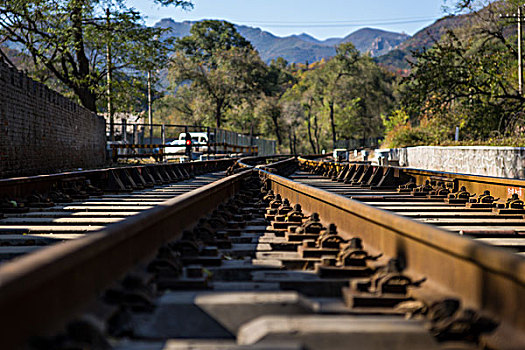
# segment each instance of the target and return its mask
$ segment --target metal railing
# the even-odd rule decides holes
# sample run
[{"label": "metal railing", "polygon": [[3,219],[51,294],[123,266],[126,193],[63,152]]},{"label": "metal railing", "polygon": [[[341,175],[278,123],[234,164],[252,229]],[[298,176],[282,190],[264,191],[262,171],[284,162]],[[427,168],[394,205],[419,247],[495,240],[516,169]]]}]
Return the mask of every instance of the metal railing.
[{"label": "metal railing", "polygon": [[384,139],[381,138],[366,138],[362,139],[342,139],[336,141],[336,148],[346,149],[348,150],[364,148],[375,148],[379,147],[380,142]]},{"label": "metal railing", "polygon": [[[207,140],[205,149],[206,151],[202,153],[215,154],[244,153],[253,151],[255,146],[259,156],[276,154],[276,141],[221,129],[201,126],[165,124],[152,124],[128,123],[124,120],[120,123],[114,123],[115,132],[113,141],[108,138],[110,144],[153,145],[163,145],[166,147],[173,146],[169,143],[178,139],[182,133],[205,133]],[[131,155],[129,151],[125,151],[126,147],[118,147],[118,155]],[[107,135],[110,135],[109,125],[107,125],[106,130]],[[133,152],[136,154],[144,153],[145,151]]]}]

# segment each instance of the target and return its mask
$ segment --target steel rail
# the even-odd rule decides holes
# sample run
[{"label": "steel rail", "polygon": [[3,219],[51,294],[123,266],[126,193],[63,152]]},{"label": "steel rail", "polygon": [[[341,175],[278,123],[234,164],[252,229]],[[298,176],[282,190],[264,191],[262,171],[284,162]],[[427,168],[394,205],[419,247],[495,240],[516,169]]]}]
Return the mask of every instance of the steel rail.
[{"label": "steel rail", "polygon": [[[272,189],[294,203],[300,203],[306,212],[318,212],[325,222],[336,222],[341,235],[362,237],[366,245],[383,252],[386,256],[402,258],[406,263],[407,272],[416,278],[425,276],[429,279],[427,283],[462,299],[464,305],[486,312],[501,322],[498,335],[524,345],[525,317],[521,316],[525,310],[525,260],[503,250],[484,245],[425,224],[415,222],[353,200],[283,178],[260,167],[246,170],[165,202],[161,205],[97,233],[50,247],[0,266],[0,308],[3,312],[2,327],[2,344],[6,348],[20,347],[29,336],[56,330],[75,314],[79,314],[94,297],[126,272],[129,268],[154,255],[159,246],[180,236],[181,232],[235,193],[241,188],[242,181],[255,171],[265,178]],[[271,168],[288,166],[295,158],[288,158],[265,167]]]},{"label": "steel rail", "polygon": [[491,341],[498,342],[498,336],[509,343],[508,335],[512,336],[511,343],[525,344],[525,289],[525,259],[501,249],[471,240],[426,224],[416,222],[348,198],[290,180],[259,169],[271,190],[294,203],[300,203],[307,212],[318,212],[324,221],[336,224],[341,234],[347,238],[357,236],[362,238],[366,245],[382,252],[387,256],[401,258],[405,263],[407,272],[417,278],[426,277],[429,285],[461,299],[464,305],[480,310],[502,323]]},{"label": "steel rail", "polygon": [[116,167],[112,167],[97,169],[92,169],[40,175],[12,178],[0,179],[0,195],[15,197],[23,197],[31,194],[35,191],[42,191],[49,190],[50,184],[76,177],[84,177],[90,179],[97,179],[105,177],[112,171],[129,171],[138,169],[141,173],[143,169],[151,169],[157,167],[174,167],[183,168],[191,172],[209,166],[216,166],[222,164],[227,166],[236,161],[233,159],[217,159],[219,160],[198,161],[194,162],[182,163],[152,164]]},{"label": "steel rail", "polygon": [[163,243],[180,237],[182,230],[191,226],[201,217],[238,191],[243,180],[251,174],[252,170],[247,170],[166,201],[155,207],[120,223],[112,225],[101,231],[82,238],[47,247],[0,266],[0,309],[3,315],[0,325],[2,348],[19,348],[32,335],[45,334],[62,326],[66,320],[79,313],[95,296],[120,277],[133,266],[154,254]]},{"label": "steel rail", "polygon": [[[250,164],[253,163],[266,162],[271,159],[280,159],[294,157],[290,155],[273,155],[271,156],[258,156],[244,157],[239,159],[236,163],[239,167],[245,169],[250,168],[254,168],[257,166],[266,166],[267,164],[258,165],[256,164]],[[271,163],[273,164],[278,163],[279,161],[275,162]]]},{"label": "steel rail", "polygon": [[[282,164],[285,164],[289,162],[293,159],[294,160],[298,158],[294,155],[288,154],[281,154],[283,155],[260,156],[253,156],[240,158],[236,163],[242,168],[267,167],[269,164],[253,165],[249,163],[255,162],[266,161],[270,159],[281,159],[283,160],[273,162],[272,165],[279,166]],[[321,158],[327,155],[308,155],[302,156],[306,159],[313,158]]]},{"label": "steel rail", "polygon": [[296,158],[292,156],[286,156],[285,159],[280,160],[270,164],[266,164],[258,165],[255,168],[261,169],[273,172],[278,172],[283,168],[291,165],[292,164],[296,164]]},{"label": "steel rail", "polygon": [[[499,198],[504,201],[514,193],[518,193],[520,198],[525,198],[525,180],[519,179],[504,178],[480,175],[465,174],[421,169],[400,167],[396,166],[387,166],[394,169],[398,172],[413,177],[418,184],[423,184],[428,178],[436,178],[453,179],[458,187],[465,186],[470,193],[482,194],[485,190],[489,190],[495,198]],[[344,164],[336,162],[313,160],[302,157],[298,157],[298,162],[310,165],[317,165],[322,164],[329,167],[334,167],[339,171],[343,168]],[[358,162],[350,162],[350,164],[362,164]]]},{"label": "steel rail", "polygon": [[494,197],[504,200],[512,195],[513,191],[521,191],[520,198],[525,198],[525,180],[519,179],[503,178],[479,175],[474,175],[459,173],[443,172],[410,168],[394,167],[394,169],[398,169],[406,174],[415,178],[418,183],[424,183],[424,180],[430,177],[440,177],[451,178],[457,181],[459,187],[465,186],[469,192],[480,194],[485,190],[489,190]]}]

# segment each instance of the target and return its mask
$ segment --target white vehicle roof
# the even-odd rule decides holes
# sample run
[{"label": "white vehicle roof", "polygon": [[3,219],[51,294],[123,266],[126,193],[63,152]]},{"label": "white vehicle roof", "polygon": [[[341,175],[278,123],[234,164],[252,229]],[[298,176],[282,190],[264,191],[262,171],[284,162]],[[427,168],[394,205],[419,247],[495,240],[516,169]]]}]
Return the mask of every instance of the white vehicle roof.
[{"label": "white vehicle roof", "polygon": [[[207,138],[208,136],[206,132],[189,132],[190,136],[193,137],[197,137],[202,136]],[[179,139],[184,138],[186,137],[186,133],[184,132],[179,134]]]}]

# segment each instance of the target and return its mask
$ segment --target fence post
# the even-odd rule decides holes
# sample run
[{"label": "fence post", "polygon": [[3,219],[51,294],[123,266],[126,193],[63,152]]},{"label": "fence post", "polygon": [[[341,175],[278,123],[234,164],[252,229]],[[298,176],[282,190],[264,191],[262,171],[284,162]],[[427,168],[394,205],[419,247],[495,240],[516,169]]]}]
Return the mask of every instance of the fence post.
[{"label": "fence post", "polygon": [[126,143],[127,143],[127,120],[124,118],[122,118],[121,121],[122,125],[121,126],[121,137],[123,142]]},{"label": "fence post", "polygon": [[165,124],[162,124],[161,127],[161,141],[162,147],[160,147],[159,151],[161,155],[161,158],[160,156],[162,163],[164,160],[164,154],[163,156],[164,145],[166,144],[165,131]]},{"label": "fence post", "polygon": [[210,146],[210,141],[211,137],[210,132],[210,127],[208,127],[206,128],[207,138],[207,146],[208,160],[210,159],[210,155],[211,151]]},{"label": "fence post", "polygon": [[214,128],[215,138],[214,153],[217,154],[218,150],[219,137],[217,129],[218,128]]},{"label": "fence post", "polygon": [[132,143],[134,144],[138,144],[138,134],[137,125],[135,124],[133,124],[133,136]]}]

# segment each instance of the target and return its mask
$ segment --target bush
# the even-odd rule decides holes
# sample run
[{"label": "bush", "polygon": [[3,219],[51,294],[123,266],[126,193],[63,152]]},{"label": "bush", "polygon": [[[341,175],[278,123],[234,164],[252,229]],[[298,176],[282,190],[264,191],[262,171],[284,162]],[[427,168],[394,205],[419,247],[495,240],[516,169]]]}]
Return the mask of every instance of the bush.
[{"label": "bush", "polygon": [[429,144],[433,139],[431,133],[421,126],[413,128],[408,120],[409,120],[408,114],[403,110],[395,110],[389,117],[381,116],[386,131],[385,138],[380,147],[393,148],[416,146]]},{"label": "bush", "polygon": [[387,148],[396,148],[426,145],[431,146],[494,146],[525,147],[525,127],[519,127],[515,128],[515,132],[513,137],[504,137],[498,133],[492,132],[490,136],[486,137],[479,135],[475,135],[476,139],[466,139],[457,142],[452,140],[454,136],[453,131],[453,125],[460,125],[460,136],[466,138],[465,135],[472,138],[472,131],[463,120],[468,119],[463,116],[450,114],[445,118],[428,118],[424,117],[420,119],[420,125],[413,127],[409,121],[407,113],[403,110],[395,110],[388,117],[382,116],[383,123],[386,131],[385,138],[381,146]]},{"label": "bush", "polygon": [[417,146],[424,145],[428,145],[432,143],[432,135],[427,131],[419,127],[413,129],[409,123],[407,125],[396,128],[386,135],[385,140],[382,145],[382,147],[396,148],[405,147]]}]

